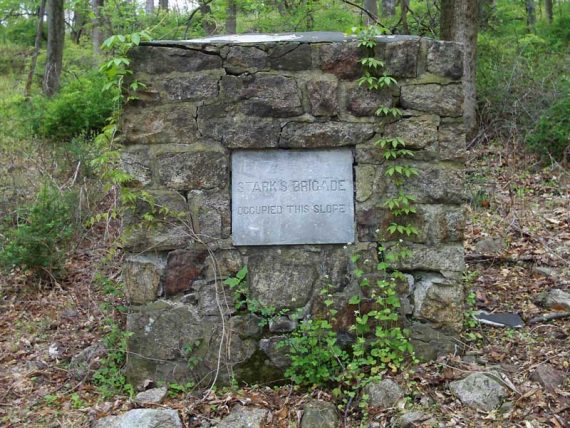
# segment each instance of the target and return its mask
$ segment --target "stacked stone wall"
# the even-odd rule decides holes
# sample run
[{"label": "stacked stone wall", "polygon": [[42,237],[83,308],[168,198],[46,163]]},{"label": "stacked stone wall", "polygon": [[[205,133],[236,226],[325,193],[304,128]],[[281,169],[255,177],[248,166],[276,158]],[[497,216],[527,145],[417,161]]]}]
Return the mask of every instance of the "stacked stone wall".
[{"label": "stacked stone wall", "polygon": [[[340,313],[336,327],[349,342],[349,328],[354,309],[347,303],[351,295],[359,292],[350,255],[359,253],[367,276],[375,277],[379,241],[388,246],[400,239],[413,250],[413,256],[398,267],[407,273],[407,282],[399,287],[402,304],[401,323],[412,329],[412,340],[419,357],[428,358],[457,350],[453,337],[461,329],[463,299],[461,276],[463,269],[463,164],[465,148],[462,112],[462,52],[458,44],[413,37],[379,37],[375,55],[385,62],[386,71],[399,81],[397,86],[372,93],[355,83],[362,72],[358,62],[363,53],[355,41],[275,42],[222,42],[203,41],[148,43],[131,51],[132,78],[145,85],[126,106],[120,124],[123,168],[134,177],[132,185],[144,189],[158,205],[178,214],[167,215],[151,227],[136,227],[149,206],[142,204],[128,216],[124,280],[131,307],[127,328],[134,333],[129,342],[128,376],[136,383],[145,379],[180,382],[192,380],[206,384],[218,373],[218,381],[227,381],[231,374],[250,383],[279,378],[288,361],[286,352],[275,344],[297,324],[285,314],[262,327],[257,315],[237,312],[232,302],[232,292],[221,281],[248,265],[247,287],[249,296],[268,308],[301,310],[306,317],[323,310],[318,291],[326,284],[332,284]],[[311,245],[234,247],[231,238],[231,153],[237,149],[305,149],[351,147],[354,152],[356,241],[347,245]],[[420,233],[413,238],[393,236],[386,242],[386,228],[394,219],[383,203],[398,191],[385,176],[387,164],[374,141],[386,136],[400,136],[415,153],[412,163],[420,173],[406,182],[405,190],[416,196],[417,212],[411,220]],[[396,120],[374,115],[379,105],[399,107],[404,115]]]}]

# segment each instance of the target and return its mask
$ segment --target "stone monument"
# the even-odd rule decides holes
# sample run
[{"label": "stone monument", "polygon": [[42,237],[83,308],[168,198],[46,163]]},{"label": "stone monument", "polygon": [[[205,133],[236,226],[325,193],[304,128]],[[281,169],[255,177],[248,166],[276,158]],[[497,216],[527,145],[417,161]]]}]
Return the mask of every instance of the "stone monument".
[{"label": "stone monument", "polygon": [[[287,315],[298,310],[305,317],[314,316],[324,309],[319,293],[322,287],[331,283],[339,316],[335,328],[350,340],[349,324],[354,310],[347,300],[359,291],[351,256],[359,253],[365,275],[374,276],[380,242],[386,244],[385,229],[394,220],[383,202],[397,191],[385,176],[386,162],[374,142],[382,137],[402,137],[415,155],[412,162],[420,174],[407,181],[406,191],[415,195],[417,211],[410,219],[420,234],[391,238],[412,249],[413,256],[396,267],[406,273],[407,282],[399,287],[401,323],[412,330],[412,342],[419,357],[427,359],[458,350],[454,337],[461,328],[464,296],[462,287],[464,214],[463,171],[465,140],[462,122],[462,52],[459,44],[409,36],[378,36],[375,55],[384,61],[386,71],[399,81],[395,87],[372,93],[357,84],[362,53],[355,40],[338,33],[303,33],[291,34],[225,36],[185,41],[160,41],[145,43],[131,51],[133,78],[145,85],[126,106],[120,123],[123,168],[134,177],[131,185],[141,187],[154,201],[159,220],[151,227],[137,227],[148,206],[142,202],[127,218],[123,279],[130,304],[127,375],[134,384],[150,378],[159,381],[184,382],[191,380],[205,387],[211,381],[226,382],[232,377],[255,383],[280,379],[288,361],[287,353],[276,345],[297,323]],[[260,306],[281,314],[264,325],[257,314],[235,308],[233,293],[222,281],[245,266],[249,267],[243,291]],[[378,118],[374,113],[380,105],[400,107],[404,115],[398,119]]]}]

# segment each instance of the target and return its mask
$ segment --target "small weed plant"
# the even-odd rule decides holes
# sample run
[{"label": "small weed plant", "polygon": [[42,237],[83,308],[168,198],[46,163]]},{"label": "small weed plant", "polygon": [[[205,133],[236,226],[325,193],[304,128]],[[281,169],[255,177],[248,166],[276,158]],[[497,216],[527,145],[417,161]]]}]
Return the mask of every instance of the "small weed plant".
[{"label": "small weed plant", "polygon": [[76,232],[76,223],[74,218],[75,208],[75,195],[70,191],[62,191],[52,184],[42,185],[35,202],[18,210],[12,223],[2,225],[4,230],[0,235],[0,266],[7,270],[17,267],[31,272],[36,276],[49,282],[56,280],[62,275],[67,251],[70,247],[72,238]]}]

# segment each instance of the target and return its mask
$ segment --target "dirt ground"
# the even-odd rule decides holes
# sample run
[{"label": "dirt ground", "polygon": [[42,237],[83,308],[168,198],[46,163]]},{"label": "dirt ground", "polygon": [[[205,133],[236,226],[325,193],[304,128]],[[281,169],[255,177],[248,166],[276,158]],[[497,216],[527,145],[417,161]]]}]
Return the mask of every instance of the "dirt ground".
[{"label": "dirt ground", "polygon": [[[413,366],[395,378],[408,394],[395,409],[371,410],[366,426],[389,427],[391,418],[406,408],[420,409],[433,416],[443,427],[570,427],[570,382],[550,390],[532,379],[537,367],[548,367],[570,373],[570,318],[528,323],[532,318],[552,312],[539,303],[540,294],[554,288],[570,291],[570,182],[568,170],[557,164],[544,168],[536,160],[511,147],[485,146],[470,150],[466,183],[470,203],[466,205],[468,222],[466,232],[466,288],[473,291],[476,310],[517,312],[527,323],[523,328],[513,329],[480,325],[466,331],[463,337],[467,350],[466,356],[449,356],[430,363]],[[125,395],[105,399],[88,379],[77,380],[69,375],[70,358],[108,332],[109,311],[102,305],[119,305],[121,300],[105,293],[95,274],[99,269],[112,278],[117,278],[120,255],[115,255],[113,264],[102,264],[114,235],[100,225],[89,232],[68,257],[66,278],[54,287],[39,290],[24,273],[16,271],[0,278],[0,425],[6,427],[87,427],[94,419],[135,408],[135,404]],[[204,396],[196,392],[169,397],[162,406],[177,409],[188,427],[225,415],[237,404],[266,407],[272,412],[268,426],[283,427],[296,426],[300,418],[302,405],[312,397],[333,400],[327,392],[302,393],[287,385],[276,389],[260,387],[230,391],[221,389]],[[476,411],[464,405],[449,392],[448,384],[473,372],[498,370],[509,387],[508,397],[499,410],[490,412]],[[358,407],[340,410],[343,426],[360,426]]]}]

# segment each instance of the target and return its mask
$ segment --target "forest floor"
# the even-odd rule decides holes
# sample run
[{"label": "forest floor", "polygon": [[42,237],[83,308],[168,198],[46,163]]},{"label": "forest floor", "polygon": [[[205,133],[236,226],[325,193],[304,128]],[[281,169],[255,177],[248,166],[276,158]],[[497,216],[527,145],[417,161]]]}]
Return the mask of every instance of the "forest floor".
[{"label": "forest floor", "polygon": [[[511,146],[478,146],[469,152],[467,190],[471,203],[467,206],[466,253],[468,264],[466,286],[473,290],[477,308],[489,311],[517,312],[527,323],[523,328],[515,329],[478,325],[465,332],[466,356],[447,356],[430,363],[416,365],[394,379],[407,391],[407,396],[395,408],[370,411],[367,426],[388,427],[394,416],[411,407],[433,416],[444,427],[562,427],[570,425],[570,382],[558,388],[547,388],[533,380],[532,375],[539,366],[570,373],[570,318],[528,324],[529,319],[550,312],[537,302],[540,294],[555,287],[570,292],[570,179],[568,171],[556,164],[547,168],[540,167],[536,160]],[[74,379],[68,372],[70,358],[109,332],[109,312],[104,303],[119,304],[120,300],[105,293],[104,284],[96,279],[96,271],[102,269],[112,278],[117,278],[120,261],[116,255],[113,264],[102,267],[113,233],[103,240],[103,227],[91,230],[68,257],[66,278],[53,288],[37,290],[23,273],[17,271],[0,279],[0,425],[4,427],[88,427],[96,418],[123,412],[136,406],[127,396],[103,398],[99,390],[86,379]],[[177,409],[188,428],[225,415],[237,404],[262,407],[270,410],[269,426],[281,427],[298,426],[302,405],[312,398],[333,400],[327,392],[302,393],[289,386],[274,389],[262,387],[244,388],[237,391],[218,390],[204,397],[196,393],[171,395],[161,406]],[[510,391],[500,410],[489,412],[476,411],[464,405],[449,392],[448,384],[471,373],[491,370],[501,371]],[[359,426],[357,411],[340,412],[342,423],[348,427]]]}]

